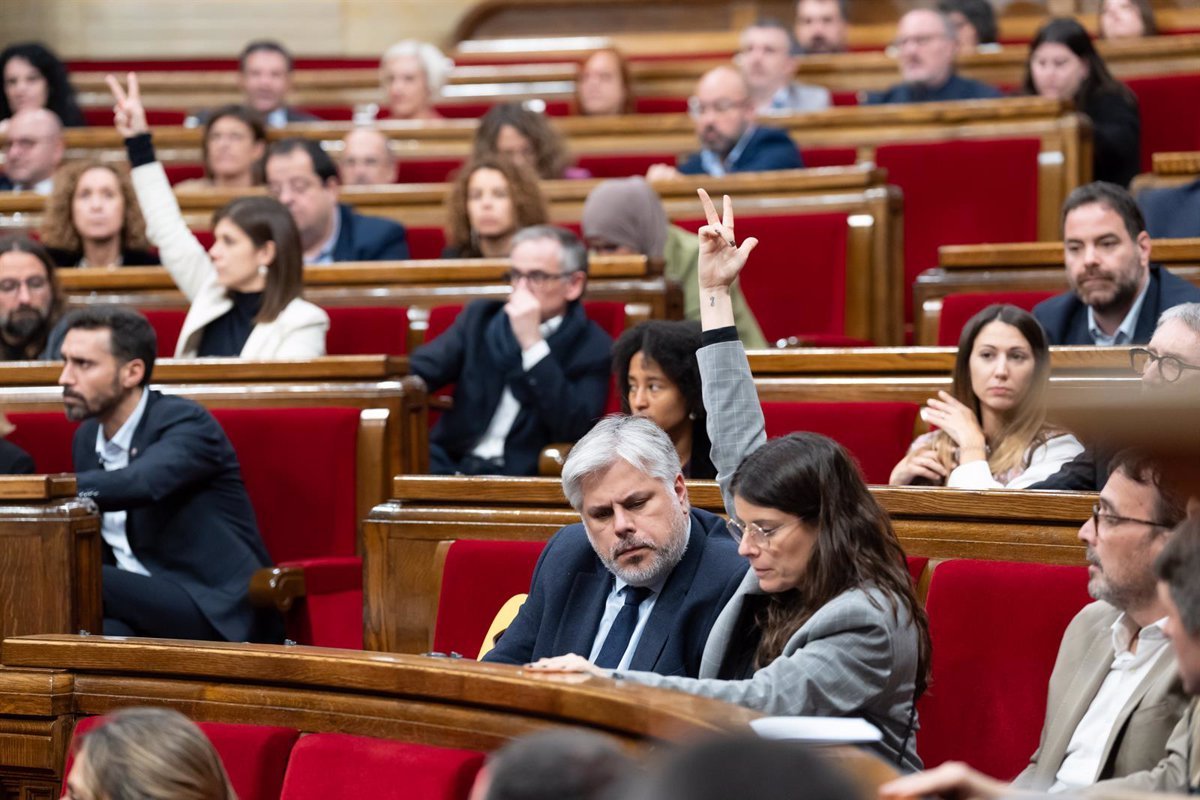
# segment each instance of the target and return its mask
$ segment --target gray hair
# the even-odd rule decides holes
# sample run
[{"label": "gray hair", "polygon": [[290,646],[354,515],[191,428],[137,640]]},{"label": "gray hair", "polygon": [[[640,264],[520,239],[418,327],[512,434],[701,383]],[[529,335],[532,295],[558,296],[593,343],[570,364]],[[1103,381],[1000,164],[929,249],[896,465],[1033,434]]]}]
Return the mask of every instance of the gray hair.
[{"label": "gray hair", "polygon": [[442,53],[440,49],[432,44],[413,39],[407,39],[394,44],[385,51],[380,62],[381,69],[391,60],[401,57],[415,57],[421,65],[426,77],[426,82],[432,96],[439,95],[454,66],[454,61]]},{"label": "gray hair", "polygon": [[514,235],[511,241],[510,252],[523,242],[541,240],[553,240],[561,245],[561,270],[564,275],[578,271],[587,272],[587,250],[582,241],[571,231],[555,225],[543,224],[523,228]]},{"label": "gray hair", "polygon": [[590,476],[607,470],[618,460],[622,460],[671,489],[681,469],[678,453],[668,435],[653,422],[645,418],[615,414],[602,419],[581,439],[572,447],[562,470],[563,492],[576,512],[581,512],[583,503],[583,482]]},{"label": "gray hair", "polygon": [[1164,324],[1173,320],[1178,320],[1188,327],[1195,334],[1200,336],[1200,303],[1193,302],[1173,306],[1161,313],[1156,325],[1156,330],[1162,328]]}]

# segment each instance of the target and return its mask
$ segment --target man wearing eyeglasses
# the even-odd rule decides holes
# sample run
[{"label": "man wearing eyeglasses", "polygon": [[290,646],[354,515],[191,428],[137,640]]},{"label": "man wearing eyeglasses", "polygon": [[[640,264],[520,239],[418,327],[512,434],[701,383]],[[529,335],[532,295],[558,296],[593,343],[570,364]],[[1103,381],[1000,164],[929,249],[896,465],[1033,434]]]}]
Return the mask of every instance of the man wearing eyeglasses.
[{"label": "man wearing eyeglasses", "polygon": [[430,436],[430,469],[435,474],[481,474],[536,475],[539,451],[550,443],[575,441],[584,435],[603,410],[608,392],[612,339],[587,316],[580,302],[586,286],[586,249],[573,233],[553,226],[541,225],[519,230],[512,240],[510,281],[512,289],[507,301],[481,300],[466,306],[449,329],[411,356],[410,369],[424,380],[431,391],[455,383],[453,409],[441,415]]},{"label": "man wearing eyeglasses", "polygon": [[42,245],[24,236],[0,237],[0,360],[57,360],[65,329],[62,324],[63,301],[54,278],[54,261]]},{"label": "man wearing eyeglasses", "polygon": [[799,152],[785,130],[755,124],[756,111],[746,80],[738,70],[727,65],[708,71],[699,81],[695,95],[689,99],[688,106],[702,150],[687,159],[678,169],[664,164],[653,165],[647,173],[647,178],[652,181],[668,179],[679,174],[690,175],[706,174],[716,177],[739,172],[753,172],[803,168],[803,162]]},{"label": "man wearing eyeglasses", "polygon": [[[1135,348],[1130,351],[1131,365],[1147,391],[1159,391],[1177,388],[1182,391],[1193,391],[1200,386],[1200,303],[1186,303],[1168,308],[1159,318],[1153,335],[1145,348]],[[1028,488],[1067,491],[1095,491],[1105,483],[1109,474],[1109,453],[1102,448],[1090,447],[1068,462],[1056,474]]]},{"label": "man wearing eyeglasses", "polygon": [[5,143],[5,174],[0,177],[0,190],[33,192],[43,195],[50,195],[53,175],[63,159],[65,150],[62,134],[62,127],[57,115],[45,109],[26,109],[11,116]]},{"label": "man wearing eyeglasses", "polygon": [[948,15],[931,9],[916,9],[905,14],[899,22],[893,48],[899,63],[902,82],[883,92],[869,93],[866,99],[867,104],[910,103],[995,98],[1002,95],[994,86],[957,75],[955,71],[955,62],[958,52],[956,24]]}]

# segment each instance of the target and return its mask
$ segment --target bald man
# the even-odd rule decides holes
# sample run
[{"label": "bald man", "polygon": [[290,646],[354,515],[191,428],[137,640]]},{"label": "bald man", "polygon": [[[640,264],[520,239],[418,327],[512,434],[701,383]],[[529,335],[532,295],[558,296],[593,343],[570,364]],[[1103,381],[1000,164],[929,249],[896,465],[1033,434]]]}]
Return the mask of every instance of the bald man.
[{"label": "bald man", "polygon": [[0,190],[34,192],[48,196],[52,189],[52,176],[62,160],[65,152],[61,124],[57,115],[45,109],[19,110],[9,121],[5,143],[5,175],[0,176]]},{"label": "bald man", "polygon": [[396,177],[396,158],[390,149],[387,137],[380,131],[370,128],[361,128],[350,131],[343,141],[343,152],[338,166],[342,186],[363,185],[378,185],[395,183]]},{"label": "bald man", "polygon": [[957,28],[953,20],[945,13],[928,9],[917,9],[907,13],[900,19],[894,44],[901,72],[902,82],[884,92],[868,94],[867,102],[873,104],[908,103],[994,98],[1002,96],[998,89],[987,84],[956,75],[955,64],[958,52]]},{"label": "bald man", "polygon": [[746,81],[738,70],[729,66],[721,66],[709,71],[700,79],[694,96],[689,98],[688,105],[702,149],[684,162],[677,170],[657,164],[646,175],[651,180],[666,179],[676,174],[721,176],[738,172],[753,172],[803,168],[803,163],[799,151],[783,129],[755,125],[755,107]]}]

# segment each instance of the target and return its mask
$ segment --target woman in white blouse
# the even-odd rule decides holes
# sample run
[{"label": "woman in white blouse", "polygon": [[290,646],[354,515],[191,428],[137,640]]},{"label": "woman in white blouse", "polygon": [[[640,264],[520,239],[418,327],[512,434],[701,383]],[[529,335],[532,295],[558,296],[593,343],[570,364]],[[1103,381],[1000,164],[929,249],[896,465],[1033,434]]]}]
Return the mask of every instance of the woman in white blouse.
[{"label": "woman in white blouse", "polygon": [[116,100],[114,111],[115,127],[125,138],[134,189],[145,218],[148,238],[158,248],[161,262],[191,304],[181,330],[175,352],[176,357],[236,357],[260,359],[308,359],[324,355],[329,319],[325,311],[301,298],[303,286],[302,249],[299,234],[289,210],[277,201],[266,197],[244,197],[235,200],[214,214],[214,244],[207,252],[186,225],[161,163],[156,160],[135,74],[129,74],[128,92],[111,75],[107,78]]},{"label": "woman in white blouse", "polygon": [[1030,313],[1011,305],[991,305],[967,322],[960,339],[951,390],[930,399],[920,416],[936,430],[918,437],[893,471],[889,481],[892,485],[923,484],[965,489],[1024,488],[1047,478],[1084,449],[1074,436],[1045,424],[1045,396],[1050,374],[1049,349],[1043,329]]}]

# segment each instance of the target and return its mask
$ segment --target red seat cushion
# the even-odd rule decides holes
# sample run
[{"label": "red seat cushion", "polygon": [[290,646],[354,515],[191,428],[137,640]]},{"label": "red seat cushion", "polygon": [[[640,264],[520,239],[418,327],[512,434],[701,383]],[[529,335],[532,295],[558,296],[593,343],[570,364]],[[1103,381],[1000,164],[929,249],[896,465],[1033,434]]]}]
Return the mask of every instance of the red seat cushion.
[{"label": "red seat cushion", "polygon": [[645,114],[687,113],[687,97],[637,97],[634,102],[636,113]]},{"label": "red seat cushion", "polygon": [[1055,295],[1055,292],[1039,291],[1019,292],[963,293],[944,297],[938,322],[937,344],[943,346],[957,346],[963,329],[968,321],[976,314],[990,305],[999,303],[1013,305],[1028,311],[1044,300]]},{"label": "red seat cushion", "polygon": [[620,178],[644,175],[653,164],[676,164],[676,154],[672,152],[665,153],[651,153],[592,155],[580,156],[577,160],[578,167],[586,170],[595,178]]},{"label": "red seat cushion", "polygon": [[[1039,139],[1001,139],[950,141],[880,146],[876,151],[876,164],[888,170],[888,182],[904,190],[904,305],[906,321],[912,322],[912,283],[920,272],[938,265],[937,248],[943,245],[1033,241],[1037,240]],[[980,204],[980,198],[986,198],[985,209]]]},{"label": "red seat cushion", "polygon": [[906,564],[914,585],[918,584],[923,573],[930,559],[922,556],[912,556],[910,555],[906,557]]},{"label": "red seat cushion", "polygon": [[1200,148],[1200,120],[1193,114],[1181,114],[1180,109],[1200,107],[1200,74],[1178,74],[1128,79],[1126,83],[1137,97],[1141,119],[1141,170],[1149,173],[1152,169],[1152,155],[1157,152],[1195,151]]},{"label": "red seat cushion", "polygon": [[335,733],[320,733],[303,736],[293,747],[279,800],[325,800],[338,797],[384,800],[465,800],[484,759],[484,753]]},{"label": "red seat cushion", "polygon": [[805,167],[810,168],[840,166],[850,166],[855,164],[857,160],[857,149],[852,147],[826,147],[822,148],[805,148],[802,152],[802,156]]},{"label": "red seat cushion", "polygon": [[461,167],[464,159],[458,158],[443,159],[402,160],[399,168],[398,183],[443,183],[449,181],[452,174]]},{"label": "red seat cushion", "polygon": [[411,227],[406,230],[411,259],[437,259],[441,257],[443,251],[446,246],[445,233],[444,229],[439,227]]},{"label": "red seat cushion", "polygon": [[919,703],[918,750],[927,768],[949,760],[962,760],[988,774],[1006,780],[1016,777],[1036,748],[1046,709],[1047,686],[1064,630],[1072,618],[1089,602],[1086,567],[963,560],[951,560],[938,565],[931,576],[926,604],[932,641],[932,684]]},{"label": "red seat cushion", "polygon": [[847,449],[858,462],[866,482],[876,484],[886,484],[892,469],[903,457],[911,443],[918,411],[918,404],[891,402],[857,402],[835,403],[801,402],[762,402],[768,437],[773,438],[797,431],[809,431],[830,437]]},{"label": "red seat cushion", "polygon": [[[164,170],[167,176],[169,183],[173,185],[189,180],[201,178],[205,176],[204,168],[202,164],[171,164],[169,165],[164,165]],[[109,123],[111,126],[111,119]]]},{"label": "red seat cushion", "polygon": [[325,309],[330,318],[330,327],[326,340],[326,350],[329,355],[356,355],[371,354],[402,355],[407,352],[408,320],[408,311],[406,307],[369,306],[365,307],[330,307]]},{"label": "red seat cushion", "polygon": [[140,311],[146,318],[154,329],[157,337],[157,358],[170,358],[174,356],[178,340],[187,314],[186,310],[180,309],[141,309]]},{"label": "red seat cushion", "polygon": [[[290,752],[296,743],[298,732],[289,728],[269,726],[212,722],[201,722],[197,725],[210,741],[220,757],[234,789],[240,800],[275,800],[279,797]],[[79,720],[73,734],[73,740],[98,727],[103,717],[93,716]],[[74,759],[74,747],[68,749],[67,760],[64,769],[64,784]]]},{"label": "red seat cushion", "polygon": [[16,429],[6,438],[26,451],[34,460],[36,471],[43,474],[74,473],[72,443],[78,423],[68,421],[62,412],[17,412],[6,415]]},{"label": "red seat cushion", "polygon": [[545,542],[458,540],[449,545],[445,558],[433,644],[434,650],[445,653],[457,652],[468,658],[475,658],[498,611],[512,597],[529,591],[536,562],[545,546]]}]

